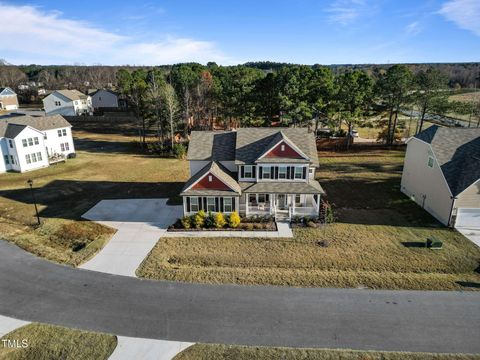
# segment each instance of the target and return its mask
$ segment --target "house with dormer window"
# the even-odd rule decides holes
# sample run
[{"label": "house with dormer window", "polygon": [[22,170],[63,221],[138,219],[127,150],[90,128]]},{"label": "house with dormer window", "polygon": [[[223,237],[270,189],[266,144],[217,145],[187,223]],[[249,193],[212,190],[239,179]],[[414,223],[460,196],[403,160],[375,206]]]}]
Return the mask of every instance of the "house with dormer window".
[{"label": "house with dormer window", "polygon": [[187,159],[189,160],[191,177],[187,182],[181,192],[183,200],[184,215],[190,215],[200,210],[227,213],[236,211],[245,216],[258,215],[273,215],[277,219],[290,219],[294,216],[318,216],[321,196],[325,193],[314,176],[319,163],[314,135],[305,128],[244,128],[234,131],[221,132],[213,131],[192,131]]}]

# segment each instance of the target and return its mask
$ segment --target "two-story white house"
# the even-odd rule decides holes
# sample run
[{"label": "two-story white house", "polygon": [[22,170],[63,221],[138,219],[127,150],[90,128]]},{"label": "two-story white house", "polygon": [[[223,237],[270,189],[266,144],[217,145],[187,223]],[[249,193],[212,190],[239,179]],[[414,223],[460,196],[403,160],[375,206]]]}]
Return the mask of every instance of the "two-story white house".
[{"label": "two-story white house", "polygon": [[14,110],[18,109],[19,106],[17,94],[10,88],[8,87],[0,87],[0,110]]},{"label": "two-story white house", "polygon": [[76,153],[75,150],[71,130],[71,126],[61,115],[54,115],[56,116],[36,117],[25,116],[0,119],[0,173],[8,171],[13,171],[24,172],[46,167],[55,162],[62,161]]},{"label": "two-story white house", "polygon": [[324,192],[321,186],[314,178],[315,170],[318,166],[318,157],[314,135],[305,128],[244,128],[234,131],[225,132],[207,131],[192,131],[188,154],[191,178],[187,182],[181,192],[185,216],[202,210],[228,213],[236,211],[243,215],[273,215],[277,219],[289,219],[293,216],[318,216],[321,196]]},{"label": "two-story white house", "polygon": [[84,94],[77,90],[56,90],[44,98],[43,102],[46,115],[55,115],[57,114],[67,116],[73,116],[87,114],[91,114],[93,110],[92,105],[92,100],[90,96]]}]

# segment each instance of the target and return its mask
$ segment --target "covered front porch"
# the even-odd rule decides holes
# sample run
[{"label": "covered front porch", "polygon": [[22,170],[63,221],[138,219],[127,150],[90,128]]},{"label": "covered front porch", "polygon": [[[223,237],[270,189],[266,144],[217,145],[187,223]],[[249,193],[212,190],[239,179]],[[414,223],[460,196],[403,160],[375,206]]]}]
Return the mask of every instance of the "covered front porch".
[{"label": "covered front porch", "polygon": [[246,202],[241,202],[240,209],[246,216],[259,215],[272,215],[279,219],[281,217],[290,219],[294,216],[318,216],[320,203],[320,194],[299,194],[277,193],[246,193],[244,200]]}]

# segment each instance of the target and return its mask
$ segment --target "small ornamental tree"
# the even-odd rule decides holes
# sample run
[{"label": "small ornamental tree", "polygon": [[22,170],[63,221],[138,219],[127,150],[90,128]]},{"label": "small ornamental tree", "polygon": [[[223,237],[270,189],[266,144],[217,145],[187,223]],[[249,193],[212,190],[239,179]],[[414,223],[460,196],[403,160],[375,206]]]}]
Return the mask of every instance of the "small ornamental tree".
[{"label": "small ornamental tree", "polygon": [[195,214],[193,218],[195,227],[198,229],[202,228],[204,226],[206,215],[205,211],[201,210]]},{"label": "small ornamental tree", "polygon": [[228,220],[229,226],[232,228],[237,228],[239,225],[241,221],[239,214],[235,211],[231,213]]},{"label": "small ornamental tree", "polygon": [[218,228],[223,228],[225,226],[226,222],[226,221],[223,214],[219,212],[220,213],[216,213],[215,218],[215,227]]}]

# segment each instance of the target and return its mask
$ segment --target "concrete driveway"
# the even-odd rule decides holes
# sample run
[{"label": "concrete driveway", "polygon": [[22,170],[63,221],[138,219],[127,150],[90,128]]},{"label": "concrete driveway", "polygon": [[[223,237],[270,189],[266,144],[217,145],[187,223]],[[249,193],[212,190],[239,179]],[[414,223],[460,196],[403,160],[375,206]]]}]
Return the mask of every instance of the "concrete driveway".
[{"label": "concrete driveway", "polygon": [[460,227],[455,229],[458,231],[475,244],[480,247],[480,227],[471,228],[467,227]]},{"label": "concrete driveway", "polygon": [[84,218],[117,229],[116,233],[103,249],[93,258],[80,266],[80,268],[127,276],[135,276],[135,271],[159,239],[166,231],[167,227],[182,215],[182,206],[171,206],[166,204],[167,199],[121,199],[119,200],[102,200],[82,216]]}]

